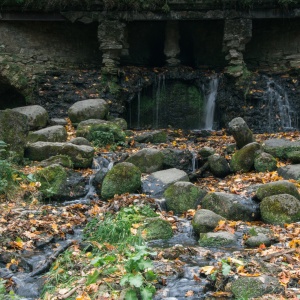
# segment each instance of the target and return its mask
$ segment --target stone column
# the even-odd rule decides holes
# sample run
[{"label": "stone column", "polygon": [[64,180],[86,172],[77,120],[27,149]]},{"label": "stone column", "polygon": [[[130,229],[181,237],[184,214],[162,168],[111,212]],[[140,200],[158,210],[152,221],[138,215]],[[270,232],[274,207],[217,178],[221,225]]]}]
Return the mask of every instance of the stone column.
[{"label": "stone column", "polygon": [[180,54],[179,40],[180,36],[179,31],[178,21],[168,21],[166,25],[165,32],[164,55],[165,53],[166,59],[166,63],[167,65],[172,67],[177,66],[180,64],[180,60],[178,58],[179,52]]},{"label": "stone column", "polygon": [[225,24],[223,40],[223,52],[227,53],[225,58],[228,62],[228,66],[226,69],[227,72],[235,77],[238,77],[242,75],[245,68],[245,65],[243,57],[243,53],[245,49],[246,44],[251,40],[252,34],[252,19],[231,19],[229,20],[225,20]]},{"label": "stone column", "polygon": [[98,28],[98,38],[100,45],[100,49],[102,52],[102,62],[103,64],[102,71],[109,74],[115,75],[117,74],[120,61],[120,57],[125,44],[126,43],[125,30],[126,25],[118,20],[106,20],[101,23]]}]

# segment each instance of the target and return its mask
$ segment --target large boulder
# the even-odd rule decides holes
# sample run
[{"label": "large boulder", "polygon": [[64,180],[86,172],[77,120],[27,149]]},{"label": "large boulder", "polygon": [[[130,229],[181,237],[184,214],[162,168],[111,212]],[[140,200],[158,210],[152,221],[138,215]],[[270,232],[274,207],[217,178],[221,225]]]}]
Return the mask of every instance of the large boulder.
[{"label": "large boulder", "polygon": [[199,245],[203,247],[218,247],[223,246],[236,244],[237,240],[236,236],[232,233],[225,231],[219,231],[217,232],[200,233]]},{"label": "large boulder", "polygon": [[155,143],[153,144],[160,143],[166,143],[167,141],[167,135],[165,131],[159,130],[154,130],[156,131],[151,131],[140,134],[134,137],[134,140],[139,143]]},{"label": "large boulder", "polygon": [[267,197],[275,195],[284,194],[289,194],[295,197],[300,200],[300,195],[296,186],[292,183],[288,181],[280,180],[281,181],[272,182],[261,185],[257,190],[256,194],[256,198],[260,201]]},{"label": "large boulder", "polygon": [[226,159],[223,157],[217,154],[215,154],[210,156],[209,155],[208,160],[209,168],[211,172],[214,176],[222,178],[230,174],[231,172],[230,168]]},{"label": "large boulder", "polygon": [[246,145],[250,143],[255,142],[252,132],[249,128],[245,121],[240,117],[238,117],[231,120],[228,125],[230,133],[232,134],[236,142],[236,145],[238,149],[242,148]]},{"label": "large boulder", "polygon": [[123,131],[119,126],[112,122],[108,121],[93,119],[88,119],[90,120],[83,121],[79,123],[77,129],[76,133],[77,137],[83,137],[98,146],[103,146],[119,142],[124,142],[126,137],[125,133]]},{"label": "large boulder", "polygon": [[171,238],[173,236],[173,232],[171,224],[167,221],[157,217],[158,218],[146,218],[142,227],[143,235],[144,239],[148,241],[148,240],[167,239]]},{"label": "large boulder", "polygon": [[132,164],[127,162],[123,162],[116,165],[108,172],[103,181],[101,190],[101,194],[102,198],[107,199],[112,198],[115,194],[132,193],[136,192],[140,189],[141,185],[141,171],[137,167]]},{"label": "large boulder", "polygon": [[183,171],[175,168],[174,168],[169,169],[155,172],[150,174],[143,178],[142,191],[143,193],[148,194],[154,197],[157,197],[162,196],[163,192],[172,184],[179,181],[189,181],[189,178],[186,172]]},{"label": "large boulder", "polygon": [[264,198],[260,204],[261,218],[266,223],[272,224],[283,225],[286,223],[291,223],[300,221],[300,201],[292,195],[286,194],[278,194],[280,195],[275,195]]},{"label": "large boulder", "polygon": [[22,161],[24,154],[24,150],[27,140],[28,129],[29,129],[28,123],[28,119],[25,115],[13,110],[8,109],[6,110],[0,110],[0,139],[7,144],[6,150],[14,152],[16,157],[17,161]]},{"label": "large boulder", "polygon": [[215,227],[217,227],[220,220],[224,220],[226,219],[210,210],[204,209],[199,209],[201,210],[197,210],[193,218],[192,223],[193,228],[196,233],[196,234],[205,233],[213,231]]},{"label": "large boulder", "polygon": [[42,194],[44,199],[62,200],[62,201],[66,200],[77,199],[85,195],[87,191],[86,188],[86,181],[80,173],[69,170],[64,169],[61,165],[55,164],[44,168],[38,171],[34,174],[37,181],[41,183],[39,190]]},{"label": "large boulder", "polygon": [[46,167],[51,165],[56,164],[60,165],[66,168],[73,168],[73,163],[70,157],[66,155],[55,155],[57,156],[53,156],[45,160],[44,160],[37,164],[37,166]]},{"label": "large boulder", "polygon": [[262,296],[266,294],[274,294],[278,295],[284,293],[284,286],[280,284],[280,283],[276,277],[263,275],[258,277],[240,277],[231,283],[231,291],[233,294],[235,299],[249,299],[256,298]]},{"label": "large boulder", "polygon": [[192,162],[193,160],[193,154],[188,150],[183,150],[168,148],[163,148],[165,149],[161,150],[162,154],[163,154],[164,158],[163,164],[165,169],[172,168],[176,168],[182,170],[186,172],[191,171],[193,168]]},{"label": "large boulder", "polygon": [[203,190],[199,187],[189,182],[176,182],[168,187],[165,191],[163,195],[166,201],[167,210],[172,211],[176,214],[181,214],[190,209],[195,209],[207,192]]},{"label": "large boulder", "polygon": [[89,146],[81,145],[81,146],[69,143],[61,143],[41,142],[37,142],[27,145],[25,152],[25,157],[31,160],[36,161],[41,161],[49,158],[56,155],[68,155],[71,159],[73,163],[75,168],[87,168],[91,166],[93,161],[94,153],[94,148]]},{"label": "large boulder", "polygon": [[277,170],[277,162],[275,158],[270,154],[263,152],[261,152],[255,157],[254,162],[254,167],[256,171],[261,172],[273,171]]},{"label": "large boulder", "polygon": [[286,158],[293,164],[299,164],[300,162],[300,150],[298,151],[293,151],[289,152],[286,154]]},{"label": "large boulder", "polygon": [[239,172],[237,171],[244,172],[248,172],[254,169],[254,161],[258,151],[260,150],[260,146],[258,143],[254,142],[252,143],[248,144],[241,149],[236,151],[232,157],[231,161],[230,162],[230,166],[233,172]]},{"label": "large boulder", "polygon": [[164,156],[161,151],[151,148],[145,148],[131,155],[126,161],[131,163],[138,167],[140,169],[142,173],[149,173],[161,170],[163,168]]},{"label": "large boulder", "polygon": [[283,167],[280,167],[277,171],[279,176],[283,177],[285,179],[289,179],[300,180],[300,164],[296,164],[294,165],[287,165]]},{"label": "large boulder", "polygon": [[56,126],[52,126],[45,128],[41,129],[37,131],[30,132],[28,136],[28,142],[33,143],[40,141],[49,142],[65,142],[67,139],[67,132],[64,126],[58,125],[54,125]]},{"label": "large boulder", "polygon": [[288,158],[290,152],[300,151],[300,142],[298,141],[291,141],[284,139],[269,139],[264,142],[262,146],[264,151],[272,155],[277,158],[284,159]]},{"label": "large boulder", "polygon": [[259,214],[258,210],[258,204],[251,199],[243,197],[239,195],[231,194],[220,192],[215,192],[206,195],[203,199],[201,204],[202,208],[210,210],[218,214],[227,219],[232,220],[252,221],[257,219]]},{"label": "large boulder", "polygon": [[109,110],[108,105],[105,100],[101,99],[90,99],[86,100],[78,101],[70,107],[68,111],[68,115],[72,123],[78,124],[79,122],[90,119],[104,119],[107,117],[108,111]]},{"label": "large boulder", "polygon": [[21,113],[26,116],[27,116],[28,120],[29,128],[31,130],[35,130],[40,129],[46,127],[49,121],[49,118],[48,113],[42,106],[36,105],[31,105],[27,106],[14,108],[11,110]]}]

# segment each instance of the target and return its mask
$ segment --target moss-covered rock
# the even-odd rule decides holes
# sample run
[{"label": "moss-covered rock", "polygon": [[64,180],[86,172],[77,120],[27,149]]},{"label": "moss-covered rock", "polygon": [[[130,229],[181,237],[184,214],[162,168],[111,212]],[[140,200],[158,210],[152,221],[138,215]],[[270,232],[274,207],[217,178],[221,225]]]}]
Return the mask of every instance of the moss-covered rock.
[{"label": "moss-covered rock", "polygon": [[41,161],[38,165],[39,166],[46,167],[55,164],[57,164],[67,168],[73,168],[73,163],[71,159],[68,155],[55,155],[57,156],[53,156],[45,160]]},{"label": "moss-covered rock", "polygon": [[44,128],[37,131],[30,132],[28,136],[28,142],[34,143],[35,142],[41,141],[48,142],[65,142],[67,139],[67,132],[64,126],[59,125],[55,125],[50,127]]},{"label": "moss-covered rock", "polygon": [[209,155],[208,160],[209,168],[211,172],[214,176],[222,178],[230,174],[231,172],[230,168],[226,159],[223,157],[217,154],[215,154],[210,156]]},{"label": "moss-covered rock", "polygon": [[241,277],[234,281],[231,285],[231,290],[234,295],[235,299],[251,299],[255,297],[259,297],[265,294],[281,294],[284,292],[284,288],[279,282],[277,278],[269,276],[261,276],[259,277]]},{"label": "moss-covered rock", "polygon": [[252,200],[238,195],[218,192],[214,192],[216,193],[211,193],[206,195],[203,199],[201,204],[202,208],[210,210],[222,216],[227,219],[232,220],[238,220],[249,221],[258,219],[259,212],[258,209],[258,204]]},{"label": "moss-covered rock", "polygon": [[171,224],[167,221],[160,218],[148,218],[144,220],[144,224],[142,227],[143,233],[144,240],[168,239],[172,237],[173,236],[173,232]]},{"label": "moss-covered rock", "polygon": [[261,150],[260,149],[260,145],[258,143],[254,142],[249,144],[248,144],[241,149],[235,152],[230,162],[230,166],[233,172],[237,172],[239,171],[244,172],[248,172],[254,168],[254,160],[257,155],[257,151]]},{"label": "moss-covered rock", "polygon": [[261,201],[262,200],[266,197],[268,197],[274,195],[285,194],[289,194],[295,197],[300,200],[300,195],[296,186],[291,182],[283,180],[267,183],[259,187],[256,193],[256,198]]},{"label": "moss-covered rock", "polygon": [[128,126],[126,120],[122,118],[115,118],[111,120],[109,120],[119,126],[122,130],[126,130]]},{"label": "moss-covered rock", "polygon": [[94,153],[94,148],[89,146],[81,145],[81,146],[69,143],[61,143],[41,142],[38,142],[27,145],[25,152],[25,157],[31,160],[36,161],[41,161],[49,158],[52,156],[61,155],[65,155],[69,156],[74,164],[74,168],[87,168],[91,166],[93,161]]},{"label": "moss-covered rock", "polygon": [[192,161],[193,157],[192,153],[188,150],[182,150],[169,148],[165,148],[161,150],[161,151],[164,157],[164,161],[163,162],[164,168],[175,168],[186,171],[191,171],[193,166],[192,165]]},{"label": "moss-covered rock", "polygon": [[156,144],[161,143],[166,143],[167,141],[167,135],[165,131],[159,130],[155,130],[157,131],[146,132],[139,135],[135,136],[134,140],[139,143],[152,143]]},{"label": "moss-covered rock", "polygon": [[281,194],[279,195],[275,195],[263,198],[262,202],[260,204],[261,217],[264,222],[271,224],[283,225],[285,223],[291,223],[295,222],[300,221],[300,201],[292,195],[286,194]]},{"label": "moss-covered rock", "polygon": [[166,204],[168,211],[172,211],[176,214],[181,214],[187,210],[196,208],[200,202],[202,198],[206,195],[206,191],[203,190],[199,187],[191,183],[187,182],[176,182],[167,188],[163,195],[166,200]]},{"label": "moss-covered rock", "polygon": [[136,191],[141,188],[141,171],[137,167],[132,164],[127,162],[123,162],[116,165],[108,172],[103,181],[101,190],[101,194],[102,198],[107,199],[112,198],[115,194],[132,193]]},{"label": "moss-covered rock", "polygon": [[263,146],[264,151],[272,155],[277,158],[284,159],[286,159],[289,155],[289,153],[297,151],[300,151],[300,142],[298,141],[291,141],[284,139],[269,139],[264,142],[262,146]]},{"label": "moss-covered rock", "polygon": [[22,161],[24,154],[24,149],[27,141],[28,129],[29,131],[28,119],[26,115],[20,113],[20,112],[8,109],[0,111],[0,140],[4,141],[8,145],[7,150],[15,152],[15,157],[18,162]]},{"label": "moss-covered rock", "polygon": [[192,221],[192,225],[194,230],[197,234],[210,232],[211,231],[217,226],[220,220],[224,220],[226,219],[212,211],[205,209],[199,209],[201,210],[197,210],[194,216]]},{"label": "moss-covered rock", "polygon": [[202,157],[200,158],[206,159],[210,156],[215,154],[215,150],[213,148],[209,147],[205,147],[201,148],[198,152],[198,154]]},{"label": "moss-covered rock", "polygon": [[237,242],[235,235],[226,231],[219,231],[217,232],[200,233],[199,245],[203,247],[217,247],[234,244]]},{"label": "moss-covered rock", "polygon": [[262,152],[255,157],[254,162],[254,167],[256,171],[261,172],[273,171],[277,170],[277,162],[275,158],[270,154],[263,152]]},{"label": "moss-covered rock", "polygon": [[135,153],[129,157],[126,161],[131,163],[138,167],[141,171],[143,173],[149,173],[161,170],[163,167],[164,160],[164,156],[161,151],[151,148],[145,148]]},{"label": "moss-covered rock", "polygon": [[271,241],[269,237],[265,234],[261,233],[256,234],[258,235],[250,236],[250,237],[246,239],[245,244],[249,247],[258,247],[263,244],[268,247],[269,246],[271,245]]},{"label": "moss-covered rock", "polygon": [[294,164],[299,164],[300,162],[300,151],[292,151],[290,152],[289,152],[286,154],[286,158]]},{"label": "moss-covered rock", "polygon": [[124,142],[126,137],[124,132],[119,126],[112,122],[94,119],[83,121],[79,123],[77,128],[76,135],[79,137],[83,137],[97,145],[103,146],[111,144],[118,142]]}]

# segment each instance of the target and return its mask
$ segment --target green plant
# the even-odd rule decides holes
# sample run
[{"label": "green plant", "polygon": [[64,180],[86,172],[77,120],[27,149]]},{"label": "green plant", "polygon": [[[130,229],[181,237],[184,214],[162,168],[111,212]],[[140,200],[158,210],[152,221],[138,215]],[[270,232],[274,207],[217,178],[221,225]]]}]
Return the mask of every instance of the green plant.
[{"label": "green plant", "polygon": [[101,147],[114,144],[115,139],[114,138],[114,134],[110,131],[107,132],[103,131],[92,131],[91,134],[91,138],[95,147]]},{"label": "green plant", "polygon": [[251,228],[250,228],[248,232],[250,236],[257,236],[258,234],[254,227],[253,227]]},{"label": "green plant", "polygon": [[122,276],[120,283],[121,286],[129,287],[128,288],[125,295],[126,300],[134,299],[151,300],[155,292],[155,288],[152,282],[156,280],[156,275],[153,271],[153,266],[152,261],[147,257],[151,256],[156,255],[156,253],[152,253],[147,250],[146,246],[135,246],[136,252],[127,254],[128,258],[125,266],[126,274]]},{"label": "green plant", "polygon": [[12,290],[8,292],[6,290],[5,285],[6,281],[0,278],[0,299],[7,300],[19,300],[20,298],[19,296],[15,295],[15,294]]},{"label": "green plant", "polygon": [[16,170],[13,169],[11,163],[10,163],[6,160],[0,160],[0,194],[8,195],[16,186],[16,183],[14,179],[14,175],[16,174]]}]

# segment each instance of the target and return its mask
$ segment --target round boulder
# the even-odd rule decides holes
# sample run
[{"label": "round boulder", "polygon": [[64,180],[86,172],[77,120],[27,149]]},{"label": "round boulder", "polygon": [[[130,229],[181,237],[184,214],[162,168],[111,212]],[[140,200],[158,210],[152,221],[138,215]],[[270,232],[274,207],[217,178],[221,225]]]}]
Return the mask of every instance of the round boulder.
[{"label": "round boulder", "polygon": [[143,173],[149,173],[158,171],[162,169],[163,167],[164,160],[164,156],[161,151],[151,148],[145,148],[135,153],[129,157],[126,161],[131,163],[138,167],[141,171]]},{"label": "round boulder", "polygon": [[105,100],[101,99],[90,99],[86,100],[78,101],[70,107],[68,111],[68,115],[72,123],[78,124],[79,122],[90,119],[104,119],[107,117],[108,111],[108,105]]},{"label": "round boulder", "polygon": [[37,131],[30,132],[28,136],[28,142],[33,143],[40,141],[47,142],[65,142],[67,139],[67,132],[64,126],[58,125],[48,127],[44,128]]},{"label": "round boulder", "polygon": [[168,239],[172,237],[173,236],[173,232],[171,224],[167,221],[160,218],[149,218],[145,219],[144,224],[142,227],[144,239],[147,240]]},{"label": "round boulder", "polygon": [[262,220],[266,223],[278,225],[283,225],[286,223],[291,223],[300,221],[300,201],[292,195],[286,194],[279,194],[281,195],[276,195],[265,197],[262,201],[260,205],[261,216]]},{"label": "round boulder", "polygon": [[123,162],[116,165],[108,172],[103,181],[101,190],[101,194],[102,198],[107,199],[112,198],[115,194],[132,193],[136,192],[137,190],[141,188],[141,171],[137,167],[132,164],[127,162]]},{"label": "round boulder", "polygon": [[186,211],[190,209],[195,209],[200,202],[202,198],[206,195],[206,191],[205,191],[191,183],[187,182],[180,181],[173,184],[167,188],[163,195],[166,200],[166,205],[168,210],[171,211],[171,210],[176,214],[181,214]]},{"label": "round boulder", "polygon": [[261,172],[273,171],[277,170],[277,162],[275,158],[270,154],[263,152],[262,152],[255,157],[254,162],[254,167],[256,171]]},{"label": "round boulder", "polygon": [[199,245],[205,247],[218,247],[222,246],[235,244],[237,241],[237,239],[235,235],[229,232],[225,231],[220,231],[216,232],[200,233]]},{"label": "round boulder", "polygon": [[201,210],[197,210],[194,216],[192,221],[192,225],[194,230],[197,234],[209,232],[213,230],[218,224],[220,220],[224,220],[226,219],[210,210],[204,209],[199,209]]},{"label": "round boulder", "polygon": [[226,159],[223,157],[217,154],[215,154],[210,156],[209,155],[208,160],[209,168],[211,172],[214,176],[222,178],[230,174],[231,172],[230,168]]}]

